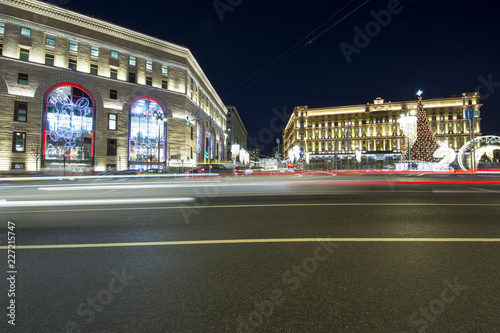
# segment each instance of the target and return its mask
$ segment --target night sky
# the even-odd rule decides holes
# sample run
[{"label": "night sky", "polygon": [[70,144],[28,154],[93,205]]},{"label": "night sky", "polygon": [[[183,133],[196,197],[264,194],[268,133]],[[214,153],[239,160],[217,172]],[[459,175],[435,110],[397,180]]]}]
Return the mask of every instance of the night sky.
[{"label": "night sky", "polygon": [[[326,1],[220,0],[141,0],[50,0],[64,8],[97,18],[189,48],[225,104],[236,106],[249,134],[249,146],[258,145],[264,153],[270,153],[293,108],[298,105],[313,107],[337,106],[372,102],[377,96],[392,101],[416,99],[415,92],[422,88],[424,98],[447,97],[465,92],[479,91],[482,96],[482,133],[500,135],[500,0],[399,0],[330,0]],[[369,40],[355,39],[358,30],[365,32],[369,28]],[[383,10],[391,15],[380,15],[383,25],[377,24],[373,14]],[[215,9],[214,2],[220,5],[219,14]],[[341,49],[341,43],[346,50],[347,57]],[[352,15],[340,20],[353,11]]]}]

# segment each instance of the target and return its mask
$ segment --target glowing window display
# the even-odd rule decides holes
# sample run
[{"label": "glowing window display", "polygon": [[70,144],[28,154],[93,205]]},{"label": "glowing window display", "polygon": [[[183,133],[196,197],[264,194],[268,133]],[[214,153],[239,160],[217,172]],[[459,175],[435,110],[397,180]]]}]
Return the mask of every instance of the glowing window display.
[{"label": "glowing window display", "polygon": [[[129,162],[135,162],[156,163],[165,161],[165,148],[166,138],[165,134],[166,118],[165,113],[159,102],[150,97],[137,99],[132,105],[130,111],[130,127],[129,150]],[[160,157],[158,160],[158,154]]]},{"label": "glowing window display", "polygon": [[57,86],[47,93],[45,99],[45,111],[44,118],[45,122],[43,137],[43,153],[45,160],[61,161],[61,160],[82,162],[91,161],[93,157],[94,137],[94,102],[92,97],[81,87],[71,84],[62,84]]}]

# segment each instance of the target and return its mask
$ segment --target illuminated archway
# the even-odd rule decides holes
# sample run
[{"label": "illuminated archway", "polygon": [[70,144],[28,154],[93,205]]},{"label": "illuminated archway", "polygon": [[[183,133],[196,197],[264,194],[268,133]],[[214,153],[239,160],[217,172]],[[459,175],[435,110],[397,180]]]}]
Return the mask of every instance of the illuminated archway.
[{"label": "illuminated archway", "polygon": [[131,165],[154,166],[158,166],[165,161],[166,145],[166,113],[163,107],[159,101],[150,97],[140,97],[131,103],[130,112],[129,149],[129,161]]},{"label": "illuminated archway", "polygon": [[[477,147],[476,148],[475,159],[475,167],[476,169],[480,159],[485,152],[488,155],[492,154],[493,150],[500,149],[500,136],[488,135],[490,136],[482,136],[474,138],[474,142],[473,146]],[[467,168],[471,168],[473,164],[471,156],[472,140],[470,140],[462,146],[463,147],[459,150],[458,159],[459,165],[463,171],[467,171]]]},{"label": "illuminated archway", "polygon": [[44,164],[77,163],[85,164],[89,166],[93,165],[94,156],[95,108],[95,101],[92,95],[82,86],[71,83],[60,83],[47,90],[44,96],[42,160]]}]

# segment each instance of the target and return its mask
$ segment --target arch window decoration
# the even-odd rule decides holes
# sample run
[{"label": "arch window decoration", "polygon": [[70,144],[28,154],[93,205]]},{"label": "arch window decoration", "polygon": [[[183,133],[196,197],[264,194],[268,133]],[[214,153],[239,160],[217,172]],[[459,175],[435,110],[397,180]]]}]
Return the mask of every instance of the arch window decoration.
[{"label": "arch window decoration", "polygon": [[56,86],[46,93],[44,100],[44,111],[43,147],[42,153],[45,161],[62,162],[60,161],[87,163],[92,162],[94,155],[94,133],[95,103],[89,92],[82,87],[71,83],[63,83]]},{"label": "arch window decoration", "polygon": [[144,97],[138,99],[132,103],[130,110],[130,126],[129,149],[129,161],[140,163],[152,163],[165,162],[166,133],[165,128],[165,122],[163,121],[166,117],[165,111],[158,101],[149,97]]}]

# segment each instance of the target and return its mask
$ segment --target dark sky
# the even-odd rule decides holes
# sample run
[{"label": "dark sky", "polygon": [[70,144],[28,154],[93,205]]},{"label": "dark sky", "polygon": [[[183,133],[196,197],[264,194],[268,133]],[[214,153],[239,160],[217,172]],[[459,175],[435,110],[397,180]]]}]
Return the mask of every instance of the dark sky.
[{"label": "dark sky", "polygon": [[[287,0],[182,0],[51,0],[63,7],[181,45],[188,47],[225,103],[236,106],[249,134],[249,144],[258,144],[264,152],[270,152],[295,105],[307,105],[311,107],[336,106],[367,103],[378,97],[393,101],[415,99],[415,93],[419,88],[424,91],[423,98],[444,97],[479,90],[482,96],[482,133],[500,135],[500,0],[399,0],[368,0],[365,5],[365,0]],[[355,48],[355,28],[365,31],[366,27],[373,29],[368,41],[359,40],[356,52],[351,54],[349,63],[340,46]],[[382,15],[385,26],[375,24],[374,12],[386,11],[390,5],[395,5],[389,17]],[[222,21],[213,3],[225,4],[231,9],[222,13]],[[342,20],[351,11],[355,12]],[[287,112],[286,120],[282,112]]]}]

